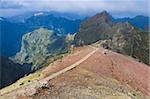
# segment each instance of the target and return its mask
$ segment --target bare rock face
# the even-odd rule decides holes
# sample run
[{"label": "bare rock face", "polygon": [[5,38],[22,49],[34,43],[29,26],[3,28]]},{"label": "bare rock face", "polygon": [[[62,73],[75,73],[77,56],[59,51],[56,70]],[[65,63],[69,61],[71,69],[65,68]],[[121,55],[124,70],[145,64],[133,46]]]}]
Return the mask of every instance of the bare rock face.
[{"label": "bare rock face", "polygon": [[37,70],[35,69],[41,68],[40,65],[41,65],[45,62],[47,58],[56,56],[57,54],[64,53],[66,50],[67,52],[67,47],[65,41],[66,40],[62,37],[57,36],[54,32],[54,31],[49,30],[42,28],[39,29],[35,30],[32,32],[25,34],[22,39],[22,46],[20,52],[16,54],[15,59],[14,57],[14,61],[15,61],[22,64],[27,63],[32,65],[32,69],[33,69]]}]

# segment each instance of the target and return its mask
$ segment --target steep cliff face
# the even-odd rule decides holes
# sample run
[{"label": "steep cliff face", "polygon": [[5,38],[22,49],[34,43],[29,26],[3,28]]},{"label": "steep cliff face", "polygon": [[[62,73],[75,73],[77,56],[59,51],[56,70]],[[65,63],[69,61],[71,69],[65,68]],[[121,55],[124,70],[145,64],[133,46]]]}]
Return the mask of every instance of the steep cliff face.
[{"label": "steep cliff face", "polygon": [[57,36],[54,32],[54,31],[49,30],[42,28],[35,30],[32,32],[25,34],[22,39],[22,46],[20,52],[16,54],[16,57],[15,55],[14,61],[15,61],[22,64],[24,63],[28,63],[32,65],[32,69],[35,70],[41,68],[41,66],[46,60],[48,58],[56,56],[58,54],[59,54],[63,53],[67,51],[67,45],[64,38],[62,37]]},{"label": "steep cliff face", "polygon": [[[148,32],[145,32],[137,28],[136,28],[129,23],[127,22],[117,22],[119,23],[113,22],[113,19],[110,14],[109,14],[105,11],[103,12],[98,14],[88,19],[84,22],[81,25],[80,30],[75,36],[75,44],[77,45],[81,45],[85,44],[85,45],[94,43],[98,41],[101,45],[111,49],[117,52],[132,56],[132,57],[137,58],[144,62],[144,63],[149,64],[148,60],[149,58],[148,54],[149,56],[148,37]],[[107,41],[107,43],[105,42],[103,41]]]}]

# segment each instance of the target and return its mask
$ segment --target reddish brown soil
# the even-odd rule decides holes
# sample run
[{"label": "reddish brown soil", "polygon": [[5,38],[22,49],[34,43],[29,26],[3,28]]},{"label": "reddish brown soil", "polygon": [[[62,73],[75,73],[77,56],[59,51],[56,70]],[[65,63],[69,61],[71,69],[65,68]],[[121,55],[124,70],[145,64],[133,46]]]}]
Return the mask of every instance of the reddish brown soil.
[{"label": "reddish brown soil", "polygon": [[[99,74],[101,76],[109,77],[114,78],[122,82],[122,83],[131,85],[135,90],[139,90],[143,92],[146,95],[150,95],[149,85],[150,67],[142,63],[140,63],[133,59],[127,56],[122,55],[111,51],[105,50],[107,49],[100,48],[97,52],[85,61],[78,66],[78,67],[86,69],[89,71]],[[88,46],[84,46],[86,47],[82,47],[76,48],[74,54],[68,56],[63,58],[62,60],[56,63],[53,67],[49,67],[44,70],[43,72],[46,76],[56,72],[65,68],[66,67],[70,66],[72,64],[81,59],[87,54],[93,50],[93,48]],[[107,52],[106,53],[106,54],[103,53]]]},{"label": "reddish brown soil", "polygon": [[80,63],[80,67],[86,68],[88,70],[96,73],[100,75],[112,77],[116,79],[132,86],[137,90],[139,90],[143,92],[144,94],[149,95],[150,95],[150,89],[149,84],[150,78],[149,80],[150,72],[150,68],[146,65],[138,62],[128,57],[124,56],[120,54],[114,53],[116,52],[107,51],[107,54],[104,54],[104,49],[100,49],[100,50],[96,52],[93,56],[89,58],[84,62],[81,65]]},{"label": "reddish brown soil", "polygon": [[66,57],[64,57],[64,58],[59,60],[55,62],[53,66],[50,66],[44,69],[42,72],[45,76],[45,77],[49,75],[59,71],[71,65],[80,60],[84,57],[89,53],[93,51],[94,48],[86,46],[82,47],[79,47],[74,49],[74,52],[70,55]]},{"label": "reddish brown soil", "polygon": [[[36,94],[38,95],[29,96],[27,95],[23,97],[26,99],[30,98],[32,99],[36,99],[39,97],[43,97],[44,95],[47,97],[52,97],[64,95],[68,95],[69,91],[71,95],[75,95],[73,91],[74,89],[79,94],[83,95],[83,97],[85,93],[81,93],[86,90],[89,94],[92,87],[94,90],[91,91],[97,90],[97,96],[103,96],[105,93],[106,97],[108,93],[115,93],[121,92],[119,88],[121,87],[124,91],[123,93],[127,95],[128,95],[128,92],[131,92],[131,88],[127,86],[129,85],[136,90],[141,92],[145,94],[146,96],[150,96],[150,86],[149,88],[150,82],[149,84],[150,78],[149,80],[150,74],[150,67],[142,63],[140,63],[130,57],[115,53],[116,52],[109,51],[102,48],[99,48],[95,53],[75,68],[49,81],[50,85],[55,86],[51,89],[45,90],[42,89],[37,91],[40,91]],[[45,76],[46,77],[63,69],[75,63],[80,60],[95,49],[90,46],[83,46],[85,47],[81,47],[75,48],[73,54],[71,54],[67,56],[62,59],[55,62],[53,66],[50,66],[44,69],[42,72]],[[103,89],[99,90],[93,88],[97,88],[100,85],[107,86],[108,90],[110,87],[110,90],[104,91],[103,90]],[[11,96],[16,96],[17,93],[9,92],[11,93],[6,94],[6,97]],[[121,84],[113,82],[114,81],[109,79],[115,79],[122,83]],[[96,95],[95,91],[92,95]],[[30,87],[25,87],[26,90]],[[62,96],[65,97],[67,96]],[[54,99],[56,98],[51,98]]]}]

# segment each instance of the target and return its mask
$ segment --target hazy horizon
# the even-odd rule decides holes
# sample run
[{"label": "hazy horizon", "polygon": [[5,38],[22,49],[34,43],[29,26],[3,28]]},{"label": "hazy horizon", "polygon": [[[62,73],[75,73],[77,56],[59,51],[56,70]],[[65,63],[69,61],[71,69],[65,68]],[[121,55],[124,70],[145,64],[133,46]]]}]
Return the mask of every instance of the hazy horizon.
[{"label": "hazy horizon", "polygon": [[3,17],[8,17],[25,14],[26,13],[40,11],[54,11],[64,13],[73,13],[82,16],[90,16],[105,10],[109,12],[113,17],[121,18],[122,17],[133,17],[137,15],[140,15],[149,16],[149,10],[148,4],[149,4],[148,0],[121,0],[123,1],[115,0],[76,0],[69,0],[71,1],[63,0],[59,1],[59,0],[21,0],[0,0],[1,5],[0,6],[0,16]]}]

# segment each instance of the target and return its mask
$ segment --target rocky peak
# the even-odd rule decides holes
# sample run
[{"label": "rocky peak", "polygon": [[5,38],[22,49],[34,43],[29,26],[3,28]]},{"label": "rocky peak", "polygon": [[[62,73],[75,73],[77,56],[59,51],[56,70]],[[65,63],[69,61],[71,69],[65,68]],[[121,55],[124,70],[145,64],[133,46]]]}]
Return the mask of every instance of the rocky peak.
[{"label": "rocky peak", "polygon": [[111,15],[106,11],[102,11],[102,12],[95,14],[101,16],[106,16]]},{"label": "rocky peak", "polygon": [[112,21],[112,17],[107,11],[103,11],[103,12],[97,14],[92,18],[101,22],[105,22],[108,23]]}]

